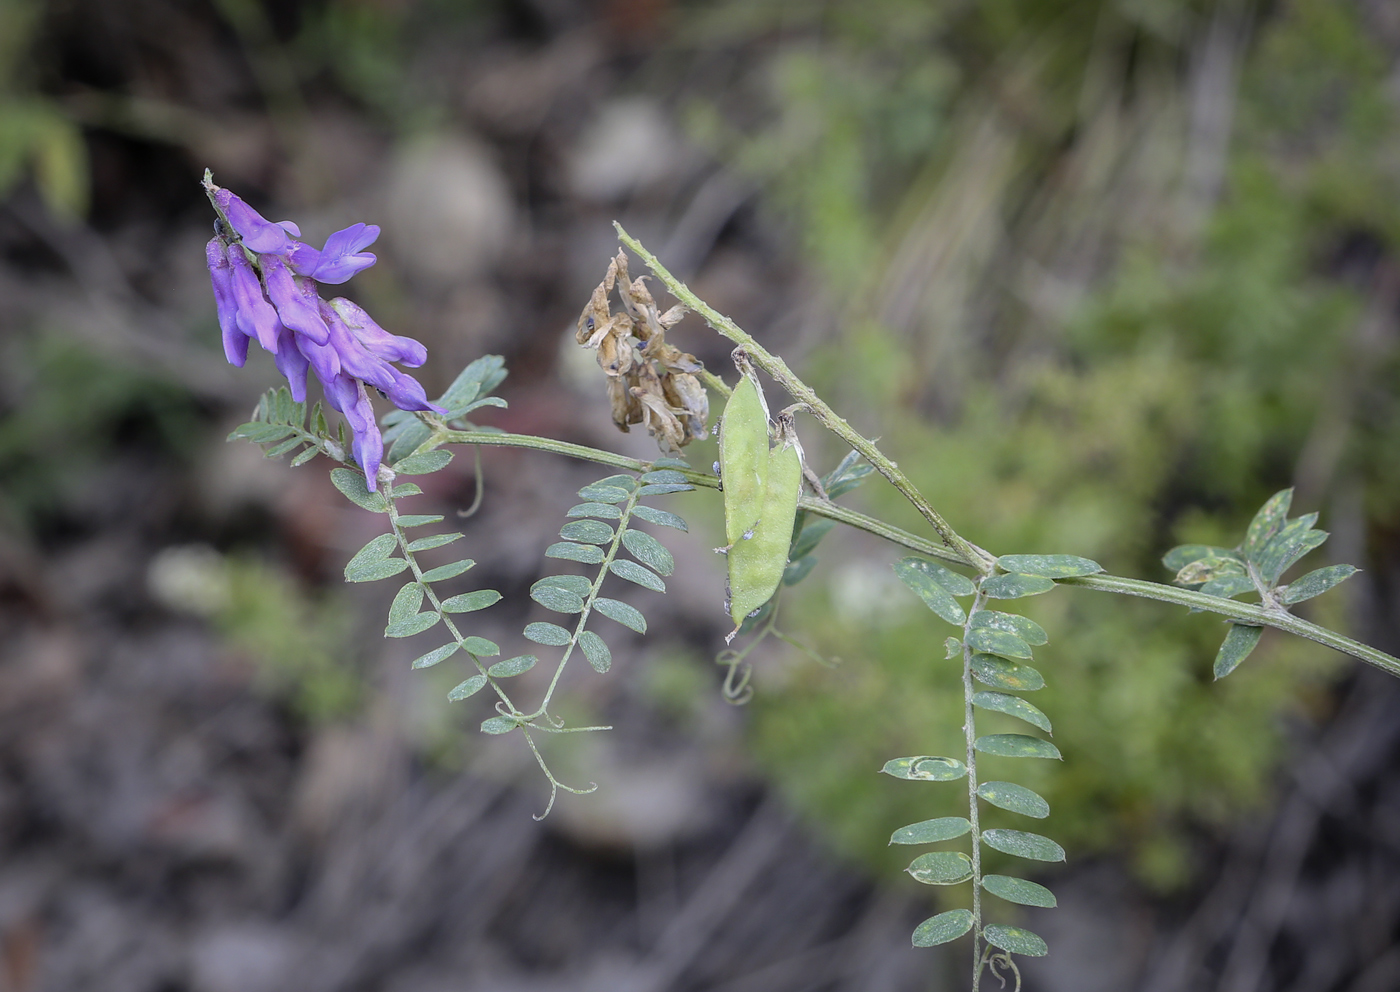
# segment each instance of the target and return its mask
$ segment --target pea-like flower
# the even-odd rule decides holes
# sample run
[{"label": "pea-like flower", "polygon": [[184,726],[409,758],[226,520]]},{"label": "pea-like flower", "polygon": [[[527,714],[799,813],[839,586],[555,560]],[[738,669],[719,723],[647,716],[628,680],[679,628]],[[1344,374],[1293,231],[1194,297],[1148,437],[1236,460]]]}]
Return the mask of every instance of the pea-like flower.
[{"label": "pea-like flower", "polygon": [[354,302],[338,297],[326,302],[319,295],[316,283],[341,284],[377,260],[366,250],[378,236],[380,227],[359,223],[331,235],[320,251],[300,240],[300,229],[290,221],[271,223],[231,191],[215,186],[207,173],[203,184],[219,216],[206,252],[225,354],[231,365],[243,366],[251,339],[273,355],[278,370],[287,378],[294,401],[305,402],[307,370],[314,372],[330,405],[344,416],[353,433],[353,455],[364,471],[368,489],[375,492],[384,445],[366,386],[374,388],[401,409],[447,412],[427,399],[423,386],[391,365],[391,361],[418,368],[427,360],[426,348],[417,340],[389,333]]}]

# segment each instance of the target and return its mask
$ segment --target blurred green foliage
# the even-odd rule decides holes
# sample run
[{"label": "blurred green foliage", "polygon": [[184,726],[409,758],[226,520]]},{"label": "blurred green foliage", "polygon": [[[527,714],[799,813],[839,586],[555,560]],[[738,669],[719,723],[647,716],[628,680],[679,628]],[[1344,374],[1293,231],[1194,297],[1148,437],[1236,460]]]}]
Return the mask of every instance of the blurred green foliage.
[{"label": "blurred green foliage", "polygon": [[35,67],[28,57],[38,34],[42,5],[35,0],[0,0],[0,200],[4,199],[24,178],[31,178],[48,208],[59,218],[77,218],[86,212],[89,195],[88,158],[80,130],[56,102],[37,94],[32,77]]},{"label": "blurred green foliage", "polygon": [[[1253,510],[1273,491],[1296,481],[1305,507],[1353,533],[1395,521],[1398,478],[1382,452],[1400,442],[1395,353],[1374,323],[1395,302],[1376,263],[1395,250],[1398,122],[1383,49],[1355,3],[1292,0],[1244,22],[1235,4],[1004,0],[947,7],[892,0],[883,4],[744,5],[751,21],[767,10],[782,32],[734,89],[765,108],[749,135],[716,128],[723,101],[691,113],[701,140],[767,183],[831,285],[832,332],[806,363],[810,382],[857,417],[966,537],[994,551],[1088,554],[1114,572],[1167,581],[1158,556],[1178,541],[1236,544]],[[1045,829],[1072,851],[1127,850],[1149,883],[1167,889],[1188,878],[1191,829],[1233,816],[1264,799],[1281,752],[1281,720],[1302,705],[1319,705],[1341,662],[1315,646],[1272,636],[1229,683],[1212,684],[1209,666],[1225,627],[1155,604],[1063,591],[1025,603],[1052,638],[1036,655],[1050,686],[1033,700],[1051,715],[1065,764],[1031,769],[1053,809]],[[847,661],[838,674],[800,665],[756,697],[754,735],[765,766],[846,850],[892,867],[908,854],[884,852],[883,839],[898,825],[958,810],[959,790],[891,781],[874,773],[888,757],[962,751],[955,664],[943,661],[943,626],[882,572],[844,565],[786,611],[785,623]],[[871,485],[865,503],[918,529],[911,511]],[[1312,615],[1345,627],[1345,593],[1319,600]],[[979,731],[1014,730],[983,714]],[[987,758],[983,779],[1010,773]]]}]

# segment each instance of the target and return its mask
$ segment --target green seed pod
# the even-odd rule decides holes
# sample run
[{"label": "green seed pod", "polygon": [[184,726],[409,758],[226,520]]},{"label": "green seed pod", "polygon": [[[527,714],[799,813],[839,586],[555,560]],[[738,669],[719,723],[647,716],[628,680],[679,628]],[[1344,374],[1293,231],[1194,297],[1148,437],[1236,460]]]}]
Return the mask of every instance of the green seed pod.
[{"label": "green seed pod", "polygon": [[778,445],[766,454],[768,463],[767,480],[758,519],[748,540],[740,540],[730,548],[728,557],[730,614],[737,628],[748,615],[772,598],[780,583],[788,560],[788,553],[801,489],[802,460],[790,417],[780,419]]},{"label": "green seed pod", "polygon": [[732,547],[752,530],[759,519],[768,473],[769,459],[768,420],[764,402],[752,377],[744,374],[729,398],[721,420],[719,443],[721,476],[723,488],[727,540]]}]

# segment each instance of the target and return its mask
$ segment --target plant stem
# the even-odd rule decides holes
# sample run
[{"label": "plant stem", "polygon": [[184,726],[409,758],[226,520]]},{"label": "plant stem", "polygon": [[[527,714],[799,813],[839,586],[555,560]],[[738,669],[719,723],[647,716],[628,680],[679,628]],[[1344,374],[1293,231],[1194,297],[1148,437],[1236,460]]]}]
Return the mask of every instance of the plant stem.
[{"label": "plant stem", "polygon": [[839,416],[804,382],[792,372],[781,358],[769,352],[738,325],[709,306],[678,280],[640,243],[614,222],[621,242],[637,254],[674,297],[690,309],[700,314],[712,328],[747,351],[753,362],[775,379],[798,402],[805,403],[818,421],[866,458],[925,518],[943,541],[967,563],[986,576],[993,573],[995,558],[959,536],[896,465],[874,443],[857,432]]},{"label": "plant stem", "polygon": [[[1103,574],[1056,580],[1061,585],[1146,598],[1214,613],[1247,625],[1269,626],[1309,639],[1374,666],[1400,678],[1400,659],[1353,639],[1282,610],[1226,599],[1166,584]],[[438,440],[481,445],[526,448],[561,454],[625,470],[643,472],[652,469],[652,463],[581,445],[528,435],[467,431],[440,431]],[[939,544],[855,510],[805,495],[798,504],[801,510],[855,527],[908,549],[958,566],[975,567],[958,553]],[[681,470],[688,482],[700,487],[717,489],[720,481],[709,473]]]},{"label": "plant stem", "polygon": [[975,743],[976,739],[974,707],[972,700],[975,691],[971,667],[972,649],[967,643],[973,617],[985,604],[986,596],[979,588],[964,625],[962,679],[964,694],[964,725],[969,806],[969,821],[971,825],[972,867],[973,960],[974,966],[972,992],[978,992],[982,970],[982,954],[981,935],[982,925],[980,891],[981,877],[979,804]]}]

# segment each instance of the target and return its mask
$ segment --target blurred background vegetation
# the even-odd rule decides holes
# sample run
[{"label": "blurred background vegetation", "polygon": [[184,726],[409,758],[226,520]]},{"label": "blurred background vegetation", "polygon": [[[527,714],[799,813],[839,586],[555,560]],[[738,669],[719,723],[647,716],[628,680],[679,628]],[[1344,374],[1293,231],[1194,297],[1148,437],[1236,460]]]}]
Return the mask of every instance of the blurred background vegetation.
[{"label": "blurred background vegetation", "polygon": [[[117,597],[123,624],[151,623],[152,609],[201,617],[305,727],[375,719],[374,634],[335,579],[361,525],[328,520],[324,489],[222,450],[221,436],[272,377],[270,361],[235,374],[223,366],[198,252],[209,222],[196,179],[205,166],[271,215],[295,217],[313,238],[360,218],[385,226],[382,261],[354,287],[380,321],[430,344],[429,392],[482,352],[507,356],[510,428],[646,449],[608,432],[601,390],[561,337],[607,262],[616,216],[707,298],[781,353],[867,436],[876,436],[963,535],[994,552],[1082,553],[1116,573],[1166,581],[1160,554],[1182,541],[1234,544],[1257,505],[1284,486],[1334,534],[1321,555],[1367,572],[1311,606],[1311,617],[1384,645],[1399,641],[1390,610],[1400,531],[1396,327],[1400,288],[1400,11],[1383,0],[724,0],[516,0],[120,1],[0,0],[0,247],[3,257],[0,528],[15,561],[56,560],[98,535],[129,534],[111,555],[81,566],[136,578]],[[1034,771],[1055,813],[1045,829],[1074,854],[1121,856],[1148,891],[1169,894],[1200,880],[1205,837],[1266,806],[1297,731],[1326,722],[1347,665],[1316,646],[1272,636],[1228,683],[1210,682],[1220,623],[1155,604],[1064,591],[1026,606],[1052,637],[1040,655],[1063,765]],[[890,756],[958,751],[961,701],[936,620],[907,600],[888,568],[892,551],[838,532],[784,610],[783,625],[839,666],[764,648],[743,727],[753,764],[842,855],[889,878],[903,863],[884,840],[899,824],[954,812],[959,800],[872,774]],[[646,705],[703,722],[716,690],[709,665],[724,625],[716,591],[699,582],[638,679]],[[519,534],[476,556],[523,590],[559,507],[536,520],[517,504]],[[444,760],[445,708],[415,697],[416,745]],[[918,529],[894,495],[870,483],[850,501]],[[727,349],[688,321],[684,345],[722,372]],[[843,454],[806,427],[807,448],[825,470]],[[469,472],[437,497],[467,504]]]}]

